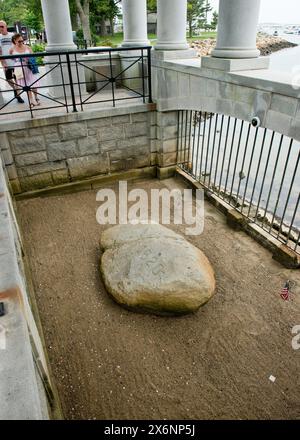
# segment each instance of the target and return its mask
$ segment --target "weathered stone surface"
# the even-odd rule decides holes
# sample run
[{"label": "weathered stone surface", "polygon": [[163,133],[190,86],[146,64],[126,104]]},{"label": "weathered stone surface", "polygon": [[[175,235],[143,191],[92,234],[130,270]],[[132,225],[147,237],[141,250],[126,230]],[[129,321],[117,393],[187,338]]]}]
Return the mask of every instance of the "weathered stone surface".
[{"label": "weathered stone surface", "polygon": [[27,177],[20,179],[20,183],[21,185],[22,191],[30,191],[32,190],[44,188],[48,186],[52,186],[53,184],[51,173],[44,173],[42,174],[38,174],[33,176]]},{"label": "weathered stone surface", "polygon": [[108,166],[108,162],[106,154],[98,154],[91,156],[86,156],[79,158],[68,159],[67,161],[71,177],[75,179],[93,176],[107,172]]},{"label": "weathered stone surface", "polygon": [[88,121],[87,124],[88,128],[91,129],[97,130],[102,127],[111,125],[112,121],[111,117],[106,117],[104,118],[96,119]]},{"label": "weathered stone surface", "polygon": [[148,124],[145,122],[136,122],[138,123],[130,124],[126,125],[125,128],[126,137],[131,138],[129,137],[142,136],[147,135],[148,131]]},{"label": "weathered stone surface", "polygon": [[169,314],[174,315],[194,312],[213,296],[215,288],[214,274],[210,264],[204,254],[194,246],[187,242],[184,238],[163,226],[154,224],[155,225],[118,225],[104,232],[101,238],[101,247],[104,251],[101,260],[101,270],[105,285],[108,291],[118,303],[128,308],[140,311],[146,311],[158,314]]},{"label": "weathered stone surface", "polygon": [[147,145],[149,141],[147,136],[141,136],[137,137],[133,137],[129,139],[126,139],[118,140],[117,143],[118,148],[122,149],[123,148],[133,147],[137,146],[137,147],[145,145]]},{"label": "weathered stone surface", "polygon": [[86,155],[95,154],[99,152],[99,148],[97,139],[95,138],[97,137],[86,137],[88,138],[80,139],[78,142],[78,144],[80,155]]},{"label": "weathered stone surface", "polygon": [[63,140],[77,139],[78,138],[85,137],[87,134],[87,130],[86,123],[84,122],[79,122],[81,123],[77,123],[63,124],[59,126],[59,131],[61,136]]},{"label": "weathered stone surface", "polygon": [[47,149],[48,153],[48,157],[50,161],[62,160],[64,159],[73,157],[78,155],[77,150],[77,145],[76,141],[67,141],[65,142],[61,142],[50,144],[48,145]]},{"label": "weathered stone surface", "polygon": [[114,126],[114,128],[110,127],[103,127],[99,130],[98,131],[98,137],[100,141],[108,141],[114,139],[120,139],[124,138],[124,133],[123,126]]},{"label": "weathered stone surface", "polygon": [[145,113],[132,114],[131,117],[133,123],[138,122],[147,122],[148,118],[147,120],[149,113],[147,112],[143,112]]},{"label": "weathered stone surface", "polygon": [[43,152],[27,153],[29,154],[19,155],[15,156],[15,161],[16,165],[20,167],[29,165],[38,164],[42,163],[47,161],[47,155],[45,151],[41,151]]},{"label": "weathered stone surface", "polygon": [[33,136],[35,137],[25,138],[20,138],[12,139],[11,142],[12,153],[15,154],[20,154],[30,152],[40,151],[45,149],[45,142],[43,137],[41,136]]}]

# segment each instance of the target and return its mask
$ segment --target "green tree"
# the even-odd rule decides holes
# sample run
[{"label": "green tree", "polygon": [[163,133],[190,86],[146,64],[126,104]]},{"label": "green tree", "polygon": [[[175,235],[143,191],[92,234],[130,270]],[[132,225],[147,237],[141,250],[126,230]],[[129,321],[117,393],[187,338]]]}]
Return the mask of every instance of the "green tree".
[{"label": "green tree", "polygon": [[208,0],[188,0],[187,7],[187,18],[189,29],[189,37],[191,38],[195,29],[199,29],[207,27],[207,13],[211,11],[212,9]]},{"label": "green tree", "polygon": [[147,11],[150,12],[157,12],[157,0],[147,0]]},{"label": "green tree", "polygon": [[106,30],[105,21],[110,20],[112,32],[113,31],[114,19],[118,15],[119,11],[118,5],[122,0],[69,0],[70,5],[71,15],[75,12],[79,15],[83,33],[84,39],[88,41],[92,41],[92,29],[96,23],[100,21],[102,30],[103,30],[104,34]]},{"label": "green tree", "polygon": [[6,22],[8,26],[13,26],[15,22],[20,21],[24,21],[27,12],[27,8],[24,0],[19,0],[21,1],[17,2],[14,0],[1,0],[0,3],[0,18]]},{"label": "green tree", "polygon": [[218,15],[217,11],[214,11],[213,14],[210,26],[210,29],[214,31],[217,29],[218,21]]}]

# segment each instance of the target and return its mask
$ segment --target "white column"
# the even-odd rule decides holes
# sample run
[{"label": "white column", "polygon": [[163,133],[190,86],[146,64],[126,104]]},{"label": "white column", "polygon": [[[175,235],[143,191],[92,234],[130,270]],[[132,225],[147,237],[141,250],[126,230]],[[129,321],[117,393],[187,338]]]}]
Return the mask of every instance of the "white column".
[{"label": "white column", "polygon": [[73,41],[71,20],[68,0],[41,0],[47,40],[47,44],[46,51],[72,50],[76,50],[76,46]]},{"label": "white column", "polygon": [[190,49],[186,39],[187,13],[187,0],[157,0],[157,43],[155,47],[156,50],[183,50]]},{"label": "white column", "polygon": [[142,46],[149,45],[149,41],[147,37],[147,13],[146,0],[122,0],[123,20],[123,29],[124,39],[122,43],[122,47]]},{"label": "white column", "polygon": [[260,6],[260,0],[220,0],[219,7],[219,15],[218,32],[216,48],[212,53],[212,57],[223,58],[241,59],[248,58],[255,58],[259,57],[260,53],[256,46],[256,38]]}]

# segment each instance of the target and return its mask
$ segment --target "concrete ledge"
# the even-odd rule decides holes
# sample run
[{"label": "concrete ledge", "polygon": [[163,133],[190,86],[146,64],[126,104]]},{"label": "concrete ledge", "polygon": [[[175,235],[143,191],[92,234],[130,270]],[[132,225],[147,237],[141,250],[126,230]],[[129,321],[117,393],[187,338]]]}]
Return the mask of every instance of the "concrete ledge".
[{"label": "concrete ledge", "polygon": [[15,420],[19,419],[34,420],[49,418],[48,408],[45,390],[41,385],[47,377],[49,389],[51,389],[49,373],[41,341],[33,316],[23,270],[21,238],[14,214],[13,207],[7,187],[0,158],[0,301],[4,303],[5,315],[0,318],[0,419]]},{"label": "concrete ledge", "polygon": [[209,56],[205,56],[201,58],[201,68],[215,69],[223,71],[231,72],[236,71],[244,71],[264,69],[268,69],[270,62],[270,57],[264,57],[244,59],[239,59],[217,58]]},{"label": "concrete ledge", "polygon": [[197,55],[197,51],[193,49],[179,50],[165,50],[157,49],[152,51],[152,58],[155,59],[159,60],[182,59],[187,59],[198,58]]},{"label": "concrete ledge", "polygon": [[136,169],[109,174],[92,177],[93,178],[78,181],[38,190],[34,191],[29,191],[25,193],[19,194],[15,196],[15,200],[21,200],[33,198],[38,197],[44,197],[53,196],[71,193],[76,192],[85,191],[102,187],[104,183],[109,183],[114,182],[120,180],[133,180],[143,178],[152,177],[156,177],[156,168],[157,167],[153,166],[148,167]]},{"label": "concrete ledge", "polygon": [[114,116],[119,116],[152,111],[156,111],[156,106],[155,102],[150,104],[137,104],[135,105],[117,108],[102,109],[75,113],[59,114],[46,117],[45,116],[35,117],[34,119],[3,121],[0,122],[0,133],[32,128],[37,128],[52,125],[83,121],[109,117]]},{"label": "concrete ledge", "polygon": [[176,166],[169,166],[167,167],[158,167],[157,170],[157,178],[161,180],[167,179],[174,176],[176,171]]},{"label": "concrete ledge", "polygon": [[286,245],[282,244],[281,246],[277,247],[274,253],[273,258],[288,268],[295,269],[300,268],[300,256],[295,252],[291,249],[286,246]]}]

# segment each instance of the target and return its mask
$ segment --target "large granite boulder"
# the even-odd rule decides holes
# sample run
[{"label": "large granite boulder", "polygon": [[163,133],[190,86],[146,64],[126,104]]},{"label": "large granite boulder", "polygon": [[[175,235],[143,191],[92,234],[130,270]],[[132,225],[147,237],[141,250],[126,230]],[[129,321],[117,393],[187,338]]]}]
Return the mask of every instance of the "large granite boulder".
[{"label": "large granite boulder", "polygon": [[194,312],[213,296],[215,288],[214,274],[211,265],[203,253],[197,248],[188,242],[181,236],[158,224],[140,225],[118,225],[107,230],[102,234],[100,246],[104,252],[101,259],[101,270],[106,289],[118,303],[128,308],[140,311],[146,311],[158,314],[183,314]]}]

